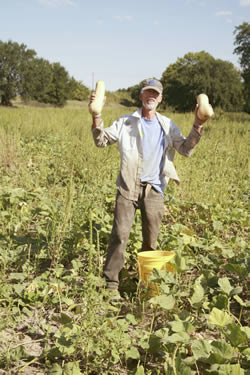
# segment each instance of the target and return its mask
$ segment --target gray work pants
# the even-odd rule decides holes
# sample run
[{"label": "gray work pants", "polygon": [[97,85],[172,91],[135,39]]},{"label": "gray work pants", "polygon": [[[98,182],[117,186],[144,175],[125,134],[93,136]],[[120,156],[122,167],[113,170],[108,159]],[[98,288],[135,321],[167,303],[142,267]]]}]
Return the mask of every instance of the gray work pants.
[{"label": "gray work pants", "polygon": [[147,185],[142,187],[137,201],[134,201],[126,199],[118,192],[116,198],[116,202],[113,226],[110,238],[106,261],[103,272],[103,274],[106,280],[106,288],[118,289],[119,283],[119,274],[124,265],[125,257],[125,250],[137,208],[141,210],[143,243],[142,244],[142,251],[151,250],[155,250],[161,222],[164,212],[164,200],[163,196],[152,188],[147,193]]}]

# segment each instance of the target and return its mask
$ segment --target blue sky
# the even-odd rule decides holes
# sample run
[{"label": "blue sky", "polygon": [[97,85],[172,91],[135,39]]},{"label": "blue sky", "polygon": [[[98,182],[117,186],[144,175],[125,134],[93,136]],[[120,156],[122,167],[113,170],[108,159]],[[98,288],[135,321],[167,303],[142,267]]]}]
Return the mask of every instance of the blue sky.
[{"label": "blue sky", "polygon": [[198,52],[203,50],[211,54],[215,58],[229,61],[238,67],[238,56],[233,54],[234,33],[235,27],[244,22],[250,22],[250,0],[93,0],[0,0],[0,40],[5,42],[10,40],[25,44],[29,48],[34,49],[38,56],[53,62],[60,62],[66,69],[70,75],[81,81],[91,89],[95,80],[101,79],[105,81],[107,90],[113,91],[119,88],[126,88],[136,84],[145,78],[154,76],[160,78],[166,68],[188,52]]}]

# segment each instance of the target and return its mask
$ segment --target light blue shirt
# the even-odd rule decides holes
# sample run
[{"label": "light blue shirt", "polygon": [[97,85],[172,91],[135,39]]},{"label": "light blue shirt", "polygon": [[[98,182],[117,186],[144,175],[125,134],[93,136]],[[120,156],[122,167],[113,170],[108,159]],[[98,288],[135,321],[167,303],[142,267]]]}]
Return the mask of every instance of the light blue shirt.
[{"label": "light blue shirt", "polygon": [[156,116],[151,120],[141,117],[142,131],[142,139],[143,159],[141,181],[150,183],[156,190],[164,194],[164,186],[161,182],[160,176],[160,172],[162,167],[163,154],[165,142],[164,132],[159,122]]}]

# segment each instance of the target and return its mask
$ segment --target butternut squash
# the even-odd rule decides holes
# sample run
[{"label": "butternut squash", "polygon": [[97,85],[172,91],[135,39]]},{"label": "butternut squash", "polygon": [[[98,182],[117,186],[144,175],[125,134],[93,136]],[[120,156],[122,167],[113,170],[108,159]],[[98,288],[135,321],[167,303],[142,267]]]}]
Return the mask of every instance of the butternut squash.
[{"label": "butternut squash", "polygon": [[197,96],[197,101],[198,105],[199,105],[197,114],[200,120],[206,120],[214,116],[214,112],[212,107],[210,103],[209,105],[209,100],[207,95],[203,93]]},{"label": "butternut squash", "polygon": [[90,113],[93,115],[97,115],[101,113],[104,104],[105,90],[105,86],[104,81],[100,80],[96,83],[95,97],[92,103],[90,103],[89,108]]}]

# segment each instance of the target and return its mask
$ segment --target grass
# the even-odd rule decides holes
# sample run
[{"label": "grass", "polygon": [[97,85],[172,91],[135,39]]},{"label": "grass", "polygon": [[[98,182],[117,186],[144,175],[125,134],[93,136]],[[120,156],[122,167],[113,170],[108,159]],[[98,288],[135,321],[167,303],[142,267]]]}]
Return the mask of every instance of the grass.
[{"label": "grass", "polygon": [[[115,145],[106,149],[96,149],[91,134],[91,119],[86,106],[70,103],[64,109],[27,107],[0,108],[0,370],[0,374],[125,374],[208,375],[247,374],[249,332],[248,327],[247,277],[249,270],[249,259],[247,255],[249,218],[247,209],[248,185],[247,137],[249,114],[220,113],[205,125],[204,134],[192,157],[187,159],[176,154],[175,164],[181,180],[180,187],[170,182],[165,195],[165,213],[158,242],[158,249],[174,251],[176,255],[172,265],[176,271],[172,274],[155,270],[151,279],[158,284],[162,295],[149,299],[138,281],[136,258],[141,245],[141,215],[137,214],[126,252],[126,265],[121,274],[121,290],[123,302],[113,306],[105,296],[101,274],[112,223],[116,187],[115,181],[119,168],[119,154]],[[120,115],[133,110],[117,105],[108,105],[103,112],[106,127]],[[193,120],[193,114],[166,114],[178,124],[185,136],[189,133]]]}]

